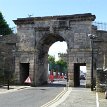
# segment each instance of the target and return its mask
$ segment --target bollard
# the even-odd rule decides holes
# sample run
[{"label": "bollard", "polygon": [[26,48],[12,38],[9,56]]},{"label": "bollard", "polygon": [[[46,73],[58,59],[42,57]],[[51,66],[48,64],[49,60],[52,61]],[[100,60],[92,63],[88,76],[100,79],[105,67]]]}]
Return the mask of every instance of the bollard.
[{"label": "bollard", "polygon": [[105,88],[106,89],[105,92],[105,99],[107,99],[107,84]]},{"label": "bollard", "polygon": [[107,99],[107,89],[105,92],[105,99]]},{"label": "bollard", "polygon": [[69,82],[67,82],[66,85],[66,87],[69,87]]}]

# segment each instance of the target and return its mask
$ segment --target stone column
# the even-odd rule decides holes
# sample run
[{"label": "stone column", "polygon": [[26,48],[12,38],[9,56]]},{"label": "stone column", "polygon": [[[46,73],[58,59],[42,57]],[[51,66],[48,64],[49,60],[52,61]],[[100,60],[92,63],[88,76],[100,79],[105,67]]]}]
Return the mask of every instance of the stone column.
[{"label": "stone column", "polygon": [[89,87],[91,87],[91,63],[87,63],[86,66],[87,70],[86,79],[86,85],[87,89]]},{"label": "stone column", "polygon": [[46,53],[44,57],[44,73],[43,77],[44,79],[43,84],[47,84],[48,82],[48,53]]},{"label": "stone column", "polygon": [[19,84],[20,82],[20,68],[19,57],[15,57],[15,76],[14,74],[15,78],[15,83]]},{"label": "stone column", "polygon": [[32,75],[32,86],[36,86],[37,84],[38,79],[37,75],[38,71],[38,65],[39,67],[38,63],[37,52],[34,53],[34,59],[33,57],[34,63],[33,61],[32,66],[33,70],[31,71],[33,71],[31,75]]},{"label": "stone column", "polygon": [[68,62],[68,84],[70,87],[74,87],[74,60],[75,54],[74,54],[72,49],[68,49],[68,60],[67,58]]},{"label": "stone column", "polygon": [[74,64],[73,63],[69,63],[68,68],[68,79],[69,85],[70,87],[74,87]]},{"label": "stone column", "polygon": [[43,56],[40,58],[38,57],[40,56],[38,51],[36,51],[35,55],[34,58],[35,56],[34,63],[34,69],[33,82],[33,86],[38,86],[44,84],[46,84],[48,81],[48,59],[47,61],[48,57],[47,59],[47,54]]},{"label": "stone column", "polygon": [[96,91],[101,92],[105,92],[107,87],[106,88],[107,82],[107,71],[103,71],[103,69],[101,68],[97,68],[96,79]]},{"label": "stone column", "polygon": [[34,82],[34,78],[33,80],[34,76],[34,60],[32,60],[28,63],[30,63],[29,66],[29,76],[31,79],[32,85]]}]

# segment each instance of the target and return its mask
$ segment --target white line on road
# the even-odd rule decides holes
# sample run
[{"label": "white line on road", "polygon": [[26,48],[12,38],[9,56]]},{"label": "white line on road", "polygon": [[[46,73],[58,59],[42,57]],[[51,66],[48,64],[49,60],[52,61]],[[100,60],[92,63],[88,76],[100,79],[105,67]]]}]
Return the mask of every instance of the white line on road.
[{"label": "white line on road", "polygon": [[72,90],[72,88],[68,87],[68,91],[57,101],[48,107],[56,107],[63,102],[64,102],[71,92]]},{"label": "white line on road", "polygon": [[98,96],[98,92],[96,92],[96,107],[99,107],[99,101]]},{"label": "white line on road", "polygon": [[[59,94],[54,99],[43,105],[41,107],[56,107],[59,104],[65,100],[70,92],[68,93],[68,90],[69,88],[64,88],[64,90]],[[65,98],[63,97],[65,95],[67,96]],[[62,97],[64,98],[63,100],[61,99]],[[67,95],[66,94],[67,94]]]}]

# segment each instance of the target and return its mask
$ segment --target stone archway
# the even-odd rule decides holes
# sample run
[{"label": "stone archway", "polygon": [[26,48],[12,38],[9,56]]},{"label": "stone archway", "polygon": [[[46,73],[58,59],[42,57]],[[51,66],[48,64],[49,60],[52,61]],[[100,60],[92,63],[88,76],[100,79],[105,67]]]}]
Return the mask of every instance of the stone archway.
[{"label": "stone archway", "polygon": [[36,82],[38,82],[35,84],[44,84],[48,82],[48,73],[47,75],[48,71],[48,53],[50,46],[54,43],[58,41],[65,41],[64,38],[58,35],[54,34],[45,34],[45,36],[43,36],[43,39],[42,37],[38,43],[35,48],[36,48],[36,68],[38,69],[37,72],[37,76],[35,77],[39,77],[38,78]]},{"label": "stone archway", "polygon": [[[18,38],[17,49],[18,47],[16,59],[15,61],[16,65],[15,67],[16,79],[20,84],[20,63],[29,63],[29,76],[31,77],[33,86],[34,85],[39,85],[47,82],[47,73],[46,75],[47,67],[47,60],[48,50],[49,48],[54,42],[59,41],[66,41],[68,48],[68,70],[69,84],[70,86],[74,86],[74,64],[77,63],[86,63],[87,71],[87,79],[86,83],[87,87],[89,85],[90,87],[91,73],[90,74],[91,66],[91,54],[90,56],[91,51],[90,40],[88,36],[86,35],[92,33],[92,21],[94,21],[95,17],[95,15],[90,14],[92,13],[88,13],[86,14],[80,14],[72,15],[58,16],[38,17],[23,18],[19,18],[16,20],[14,20],[15,24],[17,25],[17,29],[18,33],[17,34]],[[37,73],[40,72],[42,73]]]}]

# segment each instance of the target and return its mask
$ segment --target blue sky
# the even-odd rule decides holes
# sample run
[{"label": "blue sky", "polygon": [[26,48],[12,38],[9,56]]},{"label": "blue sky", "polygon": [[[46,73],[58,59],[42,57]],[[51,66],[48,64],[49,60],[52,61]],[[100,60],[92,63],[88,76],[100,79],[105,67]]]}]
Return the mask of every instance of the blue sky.
[{"label": "blue sky", "polygon": [[42,16],[59,15],[67,15],[74,14],[87,13],[91,13],[96,15],[96,21],[105,22],[107,22],[107,13],[106,15],[107,7],[107,0],[0,0],[0,11],[2,12],[5,19],[10,26],[10,27],[14,27],[15,26],[12,20],[19,18],[28,17],[28,14],[32,14],[34,16],[32,17]]}]

